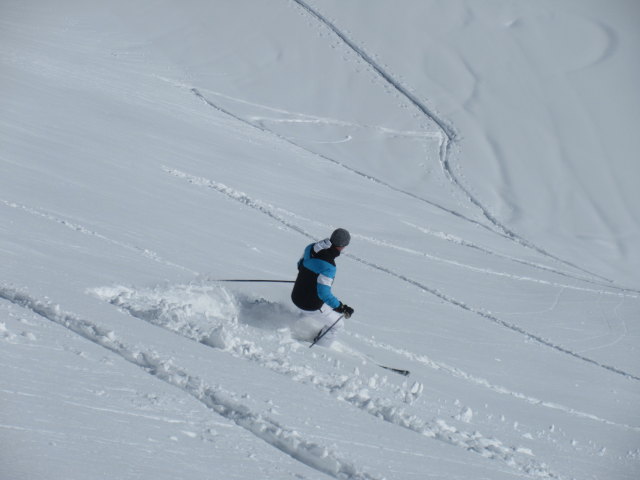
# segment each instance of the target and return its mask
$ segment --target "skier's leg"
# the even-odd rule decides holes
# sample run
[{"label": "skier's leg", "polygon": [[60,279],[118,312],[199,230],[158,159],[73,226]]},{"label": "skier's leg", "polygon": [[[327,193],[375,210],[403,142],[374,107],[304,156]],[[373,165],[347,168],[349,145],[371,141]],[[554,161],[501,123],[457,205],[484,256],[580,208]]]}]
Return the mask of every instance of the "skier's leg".
[{"label": "skier's leg", "polygon": [[330,328],[330,330],[315,344],[325,347],[330,347],[334,341],[339,330],[342,329],[344,323],[343,319],[335,323],[342,315],[332,309],[332,308],[325,304],[320,308],[320,315],[325,324],[321,332]]}]

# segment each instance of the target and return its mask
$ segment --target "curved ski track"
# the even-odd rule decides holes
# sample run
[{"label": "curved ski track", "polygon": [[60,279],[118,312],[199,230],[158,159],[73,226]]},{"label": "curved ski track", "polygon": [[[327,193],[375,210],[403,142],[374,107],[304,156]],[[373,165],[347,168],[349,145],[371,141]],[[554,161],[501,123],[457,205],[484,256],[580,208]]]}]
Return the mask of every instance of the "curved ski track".
[{"label": "curved ski track", "polygon": [[[430,200],[394,186],[382,180],[351,167],[332,158],[317,152],[310,150],[288,138],[266,127],[262,124],[257,124],[243,118],[213,102],[203,94],[198,88],[189,87],[190,92],[197,97],[210,107],[241,122],[275,137],[284,142],[300,150],[333,164],[365,179],[388,188],[393,191],[400,193],[427,204],[446,213],[478,226],[482,228],[507,238],[508,237],[497,232],[485,224],[464,215],[456,211],[443,206]],[[220,95],[215,92],[208,92],[214,95]]]},{"label": "curved ski track", "polygon": [[[360,171],[327,156],[302,146],[291,139],[279,134],[260,123],[256,124],[218,105],[203,95],[199,89],[161,78],[183,88],[187,88],[197,97],[211,107],[239,121],[269,134],[291,145],[323,160],[334,164],[368,180],[427,204],[465,221],[478,226],[502,237],[515,242],[546,257],[606,282],[608,287],[640,294],[637,290],[613,285],[611,280],[589,271],[553,255],[530,242],[509,229],[501,223],[471,193],[456,177],[450,165],[449,154],[449,145],[456,140],[455,132],[426,107],[423,102],[405,88],[335,26],[324,17],[300,0],[292,0],[326,27],[351,49],[359,58],[398,92],[406,98],[427,118],[441,129],[443,141],[440,154],[440,162],[445,175],[453,185],[465,195],[471,204],[477,207],[494,228],[411,192],[403,190],[373,176]],[[602,283],[552,268],[521,260],[513,259],[515,261],[571,278],[603,286]],[[215,95],[222,95],[215,92],[209,92]]]},{"label": "curved ski track", "polygon": [[605,281],[613,284],[611,280],[580,267],[566,260],[560,258],[535,245],[519,235],[502,223],[469,191],[456,176],[450,164],[449,151],[450,144],[456,141],[456,132],[442,120],[417,97],[406,88],[388,72],[373,58],[353,41],[325,16],[310,6],[304,0],[293,0],[299,7],[331,32],[342,42],[352,50],[358,58],[366,64],[394,90],[404,97],[428,119],[440,129],[443,135],[443,141],[440,152],[440,163],[446,176],[454,186],[466,196],[469,202],[478,208],[486,219],[505,236],[513,241],[546,257]]},{"label": "curved ski track", "polygon": [[[349,258],[369,267],[387,274],[414,286],[427,293],[431,294],[447,303],[477,315],[484,319],[520,334],[535,342],[582,361],[630,379],[640,381],[640,377],[613,366],[604,364],[564,347],[527,330],[519,326],[498,318],[492,314],[471,306],[438,290],[381,265],[369,261],[351,254],[344,254]],[[312,241],[316,240],[314,236],[299,226],[279,216],[270,205],[253,199],[245,194],[218,182],[188,174],[179,170],[163,167],[164,171],[176,177],[181,178],[195,185],[210,188],[269,217],[290,229],[299,233]]]}]

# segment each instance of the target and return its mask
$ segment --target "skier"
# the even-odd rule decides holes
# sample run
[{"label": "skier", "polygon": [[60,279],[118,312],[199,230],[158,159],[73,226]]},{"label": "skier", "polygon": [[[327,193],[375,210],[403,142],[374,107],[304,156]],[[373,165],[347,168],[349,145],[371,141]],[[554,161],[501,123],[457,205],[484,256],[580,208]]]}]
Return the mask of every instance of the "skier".
[{"label": "skier", "polygon": [[[338,228],[332,233],[331,237],[307,246],[302,257],[298,263],[298,274],[291,295],[293,303],[306,315],[316,318],[325,324],[316,337],[317,338],[327,329],[331,328],[316,344],[328,347],[332,344],[336,334],[343,324],[342,318],[347,319],[354,313],[354,309],[344,304],[333,295],[331,289],[336,273],[335,259],[350,242],[350,234],[346,229]],[[331,327],[339,319],[338,323]]]}]

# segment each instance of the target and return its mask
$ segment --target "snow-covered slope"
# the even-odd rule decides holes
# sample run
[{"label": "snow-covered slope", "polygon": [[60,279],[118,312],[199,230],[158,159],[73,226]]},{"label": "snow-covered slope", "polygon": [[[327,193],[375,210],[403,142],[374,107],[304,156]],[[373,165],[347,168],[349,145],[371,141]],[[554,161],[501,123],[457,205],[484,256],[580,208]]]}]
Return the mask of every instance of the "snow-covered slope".
[{"label": "snow-covered slope", "polygon": [[[640,107],[636,1],[463,2],[209,1],[22,2],[10,0],[0,6],[0,371],[0,479],[202,478],[501,479],[523,478],[634,479],[640,469],[640,276],[640,211],[637,192],[639,137],[633,133]],[[300,321],[290,301],[288,284],[220,283],[220,278],[292,279],[303,247],[340,226],[350,229],[353,242],[339,259],[335,294],[356,309],[334,349],[309,348],[304,340],[318,326]],[[380,366],[412,370],[407,378]]]}]

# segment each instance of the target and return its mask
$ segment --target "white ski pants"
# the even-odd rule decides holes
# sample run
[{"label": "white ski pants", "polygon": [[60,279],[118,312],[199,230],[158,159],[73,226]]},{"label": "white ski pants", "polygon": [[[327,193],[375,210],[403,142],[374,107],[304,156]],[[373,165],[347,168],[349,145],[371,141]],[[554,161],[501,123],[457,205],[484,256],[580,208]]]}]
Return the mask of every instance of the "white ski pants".
[{"label": "white ski pants", "polygon": [[342,314],[335,312],[328,304],[323,304],[319,310],[311,311],[302,311],[305,317],[312,320],[316,323],[323,325],[323,329],[327,329],[337,321],[340,317],[340,321],[333,326],[316,344],[321,346],[328,347],[332,344],[339,330],[343,328],[344,320],[345,319],[341,318]]}]

